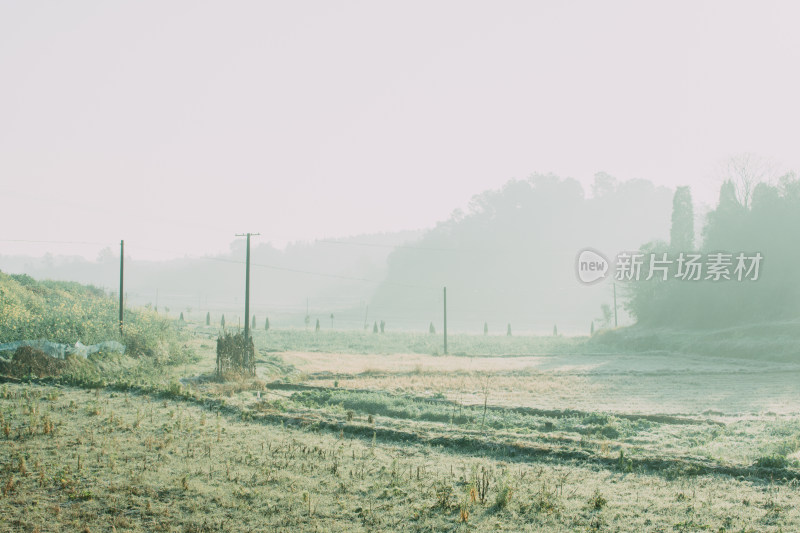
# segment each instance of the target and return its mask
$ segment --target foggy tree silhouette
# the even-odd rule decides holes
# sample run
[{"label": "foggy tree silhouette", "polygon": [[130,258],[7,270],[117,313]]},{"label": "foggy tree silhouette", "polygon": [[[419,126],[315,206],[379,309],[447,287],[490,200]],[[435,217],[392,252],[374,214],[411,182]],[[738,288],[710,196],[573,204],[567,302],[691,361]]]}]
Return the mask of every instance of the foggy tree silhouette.
[{"label": "foggy tree silhouette", "polygon": [[439,287],[446,278],[448,291],[459,297],[448,310],[448,325],[456,328],[491,320],[501,323],[511,318],[543,328],[554,322],[578,326],[592,319],[606,296],[599,291],[590,293],[574,282],[575,271],[563,265],[574,262],[575,253],[589,244],[600,251],[632,250],[655,235],[668,235],[673,192],[644,180],[619,181],[599,172],[589,198],[579,182],[550,175],[535,175],[525,180],[511,180],[498,189],[486,191],[473,197],[466,209],[454,211],[450,218],[438,224],[413,245],[397,248],[388,256],[386,280],[378,286],[369,307],[384,309],[398,320],[412,321],[422,302],[431,305],[432,287]]},{"label": "foggy tree silhouette", "polygon": [[[800,183],[794,173],[781,177],[776,186],[761,182],[752,187],[750,207],[744,206],[737,197],[735,186],[728,180],[721,185],[717,207],[708,214],[703,233],[702,258],[707,261],[709,254],[720,253],[730,254],[729,280],[710,281],[705,270],[700,281],[675,280],[676,268],[670,270],[671,279],[664,281],[657,279],[628,283],[625,289],[626,296],[625,307],[642,325],[679,326],[695,328],[726,327],[742,324],[800,319],[800,278],[795,274],[800,261],[800,248],[797,244],[797,232],[800,227]],[[757,281],[739,280],[735,273],[740,252],[749,258],[758,254],[762,257]],[[663,247],[665,243],[649,243],[640,248],[645,252]]]},{"label": "foggy tree silhouette", "polygon": [[673,204],[670,237],[670,243],[672,250],[688,252],[694,250],[694,213],[691,194],[690,190],[688,186],[681,186],[676,189],[673,199]]}]

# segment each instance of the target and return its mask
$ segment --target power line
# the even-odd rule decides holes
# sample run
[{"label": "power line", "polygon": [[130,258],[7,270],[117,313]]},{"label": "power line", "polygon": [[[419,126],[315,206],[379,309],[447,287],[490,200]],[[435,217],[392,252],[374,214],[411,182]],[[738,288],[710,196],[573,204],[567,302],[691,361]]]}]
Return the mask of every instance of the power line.
[{"label": "power line", "polygon": [[[357,281],[379,284],[384,283],[391,285],[409,288],[415,288],[429,290],[438,290],[438,287],[409,284],[364,278],[304,270],[286,267],[251,262],[251,266],[296,273],[344,280]],[[204,260],[235,264],[245,264],[244,261],[207,256],[192,256],[187,254],[186,257],[192,259]],[[167,252],[164,250],[159,250],[151,248],[139,247],[144,250]],[[175,253],[174,251],[169,253]]]},{"label": "power line", "polygon": [[38,240],[16,239],[0,239],[0,242],[34,243],[39,244],[74,244],[81,245],[104,246],[111,246],[117,243],[109,243],[107,242],[103,243],[99,242],[83,241],[72,241],[50,240]]},{"label": "power line", "polygon": [[429,247],[399,244],[399,245],[372,243],[364,243],[348,241],[339,241],[333,240],[319,239],[313,242],[329,244],[345,245],[367,247],[392,248],[408,249],[426,251],[460,252],[479,253],[484,253],[489,251],[487,250],[477,250],[458,248],[451,248]]},{"label": "power line", "polygon": [[[399,287],[438,291],[441,287],[381,280],[377,280],[361,277],[351,276],[306,270],[259,263],[251,263],[252,266],[274,270],[328,278],[377,284],[382,284]],[[18,242],[41,243],[98,245],[105,245],[110,243],[102,243],[83,241],[59,241],[11,239],[0,239],[0,242]],[[220,262],[234,264],[245,264],[245,261],[208,256],[200,256],[192,254],[184,254],[184,258],[189,259]],[[134,249],[138,249],[166,253],[180,253],[180,251],[159,249],[134,245]],[[444,249],[416,247],[415,249],[434,251],[471,251],[469,250]],[[318,241],[339,244],[349,244],[371,246],[373,245],[368,243],[346,243],[342,241]],[[495,289],[487,288],[479,290],[481,292],[502,292]],[[551,287],[551,289],[562,290],[572,290],[572,287]],[[390,245],[379,245],[374,246],[392,246]],[[132,247],[129,242],[128,249]]]},{"label": "power line", "polygon": [[[510,251],[515,248],[485,248],[481,249],[469,248],[453,248],[433,247],[409,245],[401,244],[397,245],[374,243],[368,243],[322,239],[317,239],[314,243],[320,243],[355,246],[366,247],[372,247],[416,250],[467,253],[490,254],[500,253],[504,251]],[[539,254],[553,255],[560,254],[575,254],[576,250],[570,249],[556,249],[552,248],[548,249],[544,248],[536,252]]]}]

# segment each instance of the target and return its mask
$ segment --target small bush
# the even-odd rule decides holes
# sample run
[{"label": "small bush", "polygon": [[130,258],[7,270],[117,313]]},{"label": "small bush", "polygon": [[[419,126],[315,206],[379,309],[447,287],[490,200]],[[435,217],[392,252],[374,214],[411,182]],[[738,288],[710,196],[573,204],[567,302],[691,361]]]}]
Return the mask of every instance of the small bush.
[{"label": "small bush", "polygon": [[786,468],[789,464],[788,460],[784,456],[774,454],[772,455],[759,457],[754,463],[756,467],[763,468],[775,468],[779,469]]},{"label": "small bush", "polygon": [[599,491],[596,490],[593,495],[589,500],[588,503],[591,510],[599,510],[603,508],[607,504],[607,500],[601,495]]}]

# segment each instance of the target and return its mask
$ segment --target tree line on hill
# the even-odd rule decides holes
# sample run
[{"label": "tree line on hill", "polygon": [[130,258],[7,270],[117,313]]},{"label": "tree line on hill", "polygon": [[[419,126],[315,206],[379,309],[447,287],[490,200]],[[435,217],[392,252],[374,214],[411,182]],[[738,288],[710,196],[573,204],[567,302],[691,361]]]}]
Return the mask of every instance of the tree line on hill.
[{"label": "tree line on hill", "polygon": [[[800,180],[792,173],[773,178],[770,182],[753,180],[753,173],[745,166],[720,186],[718,204],[706,217],[700,246],[696,246],[692,238],[692,200],[688,187],[678,188],[674,195],[670,241],[649,241],[639,249],[644,255],[643,272],[649,273],[654,252],[658,262],[666,251],[673,260],[690,254],[700,255],[705,266],[716,262],[724,274],[706,271],[686,279],[677,260],[669,268],[666,282],[661,274],[646,280],[626,281],[626,308],[641,325],[711,328],[797,319],[800,315],[800,239]],[[738,264],[740,253],[745,260],[743,265]]]}]

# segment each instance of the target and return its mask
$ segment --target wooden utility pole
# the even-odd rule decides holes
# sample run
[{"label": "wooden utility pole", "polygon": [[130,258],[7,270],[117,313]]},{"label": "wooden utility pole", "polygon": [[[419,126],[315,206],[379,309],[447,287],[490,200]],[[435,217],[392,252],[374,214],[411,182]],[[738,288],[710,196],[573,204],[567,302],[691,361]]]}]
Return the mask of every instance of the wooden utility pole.
[{"label": "wooden utility pole", "polygon": [[446,356],[448,352],[447,347],[447,291],[445,286],[443,289],[444,314],[444,325],[443,329],[444,333],[444,353]]},{"label": "wooden utility pole", "polygon": [[256,236],[261,234],[258,233],[248,233],[244,234],[237,234],[236,236],[247,236],[246,253],[246,276],[245,299],[245,311],[244,324],[245,322],[244,331],[245,339],[249,339],[249,304],[250,282],[250,241],[251,235]]},{"label": "wooden utility pole", "polygon": [[124,314],[123,316],[124,300],[124,291],[123,293],[124,286],[123,282],[124,278],[124,240],[120,240],[120,268],[119,291],[119,325],[120,335],[124,334],[123,333],[123,322]]},{"label": "wooden utility pole", "polygon": [[617,326],[618,328],[617,309],[616,286],[615,282],[614,281],[613,286],[614,310],[615,329]]}]

